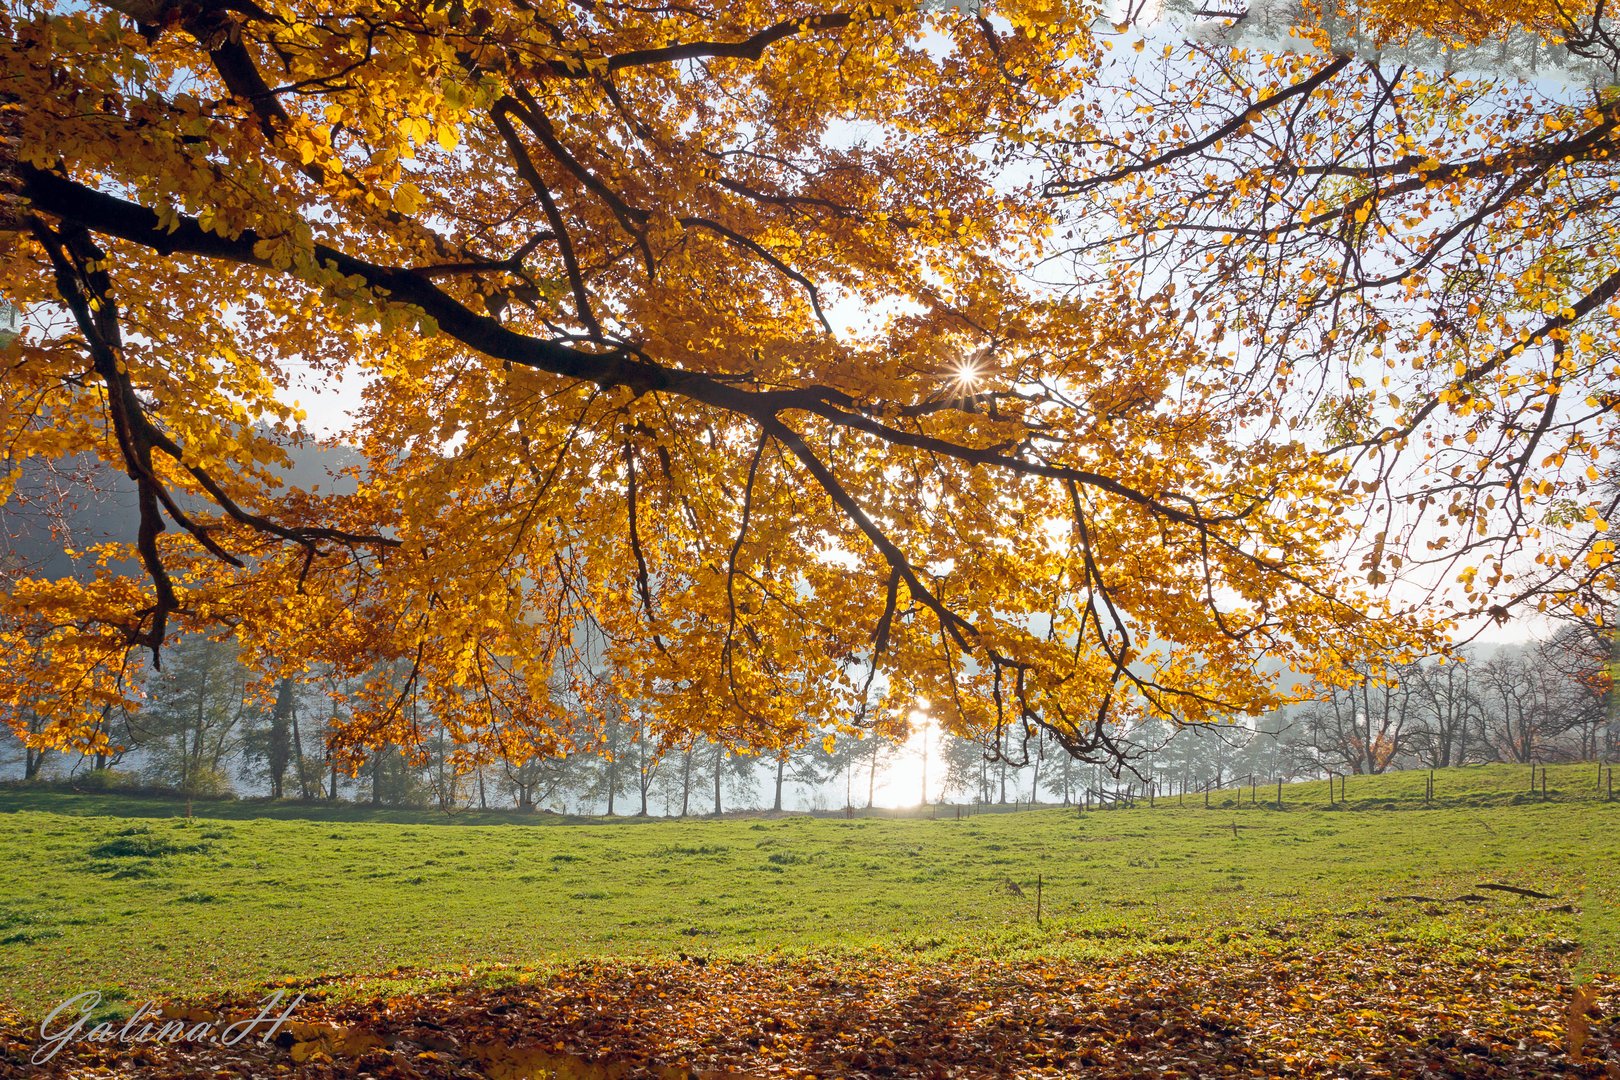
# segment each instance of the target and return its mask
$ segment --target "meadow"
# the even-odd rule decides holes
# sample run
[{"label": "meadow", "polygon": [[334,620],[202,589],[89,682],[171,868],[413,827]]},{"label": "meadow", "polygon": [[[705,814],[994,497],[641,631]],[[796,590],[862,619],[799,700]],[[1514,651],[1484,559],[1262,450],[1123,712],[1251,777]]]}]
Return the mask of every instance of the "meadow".
[{"label": "meadow", "polygon": [[[280,980],[332,978],[357,995],[378,980],[466,980],[594,957],[638,959],[872,953],[902,958],[1108,957],[1186,952],[1237,956],[1258,945],[1298,942],[1318,951],[1352,939],[1415,943],[1463,958],[1498,947],[1550,947],[1581,971],[1620,969],[1620,803],[1604,801],[1591,766],[1551,766],[1546,797],[1528,792],[1528,770],[1499,767],[1442,771],[1427,802],[1427,773],[1349,778],[1343,802],[1330,806],[1325,783],[1287,785],[1278,811],[1275,788],[1218,793],[1207,810],[1198,796],[1082,814],[1073,808],[893,819],[740,816],[721,820],[561,823],[545,816],[475,815],[199,801],[191,809],[169,800],[14,789],[0,790],[0,1001],[27,1017],[74,993],[99,989],[114,1016],[121,1004],[157,997],[211,997]],[[1479,887],[1482,883],[1527,889],[1544,897]]]}]

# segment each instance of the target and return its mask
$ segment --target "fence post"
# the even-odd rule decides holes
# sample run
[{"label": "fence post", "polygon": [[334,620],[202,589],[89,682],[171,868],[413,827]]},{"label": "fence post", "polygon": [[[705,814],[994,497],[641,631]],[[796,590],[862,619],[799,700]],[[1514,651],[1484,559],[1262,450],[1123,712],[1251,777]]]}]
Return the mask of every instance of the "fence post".
[{"label": "fence post", "polygon": [[1547,783],[1546,768],[1543,763],[1541,770],[1541,797],[1544,802],[1547,800]]},{"label": "fence post", "polygon": [[1206,786],[1204,790],[1204,808],[1208,809],[1210,805],[1210,789]]},{"label": "fence post", "polygon": [[1283,779],[1279,776],[1277,780],[1277,809],[1281,810],[1283,807],[1282,790],[1283,786]]},{"label": "fence post", "polygon": [[1042,875],[1038,872],[1037,879],[1037,894],[1036,921],[1038,928],[1041,924],[1042,918],[1042,903],[1043,881]]}]

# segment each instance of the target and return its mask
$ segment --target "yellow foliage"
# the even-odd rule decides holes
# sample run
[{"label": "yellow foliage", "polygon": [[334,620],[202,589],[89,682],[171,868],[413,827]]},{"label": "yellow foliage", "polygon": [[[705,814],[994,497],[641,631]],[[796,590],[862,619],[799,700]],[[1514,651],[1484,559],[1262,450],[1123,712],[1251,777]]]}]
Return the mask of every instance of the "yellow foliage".
[{"label": "yellow foliage", "polygon": [[[604,718],[635,711],[671,746],[698,733],[739,749],[780,750],[824,728],[899,732],[919,696],[948,729],[969,734],[1037,725],[1080,753],[1106,754],[1111,726],[1157,716],[1198,723],[1265,711],[1281,700],[1265,662],[1329,667],[1426,643],[1443,620],[1401,614],[1364,587],[1384,574],[1343,560],[1369,492],[1284,410],[1290,367],[1256,378],[1229,355],[1248,327],[1220,299],[1120,265],[1087,286],[1058,294],[1024,273],[1063,248],[1063,211],[1029,171],[1090,135],[1090,97],[1104,79],[1093,5],[1076,0],[1004,0],[971,14],[888,4],[814,10],[777,0],[703,7],[496,1],[405,9],[283,0],[224,13],[164,2],[162,23],[139,28],[115,9],[25,1],[0,13],[5,181],[30,203],[0,274],[0,295],[66,310],[73,326],[8,345],[0,428],[11,461],[89,456],[134,478],[150,531],[144,542],[80,583],[18,580],[5,593],[0,705],[50,716],[36,744],[87,745],[135,645],[156,646],[176,628],[234,632],[258,671],[294,675],[320,665],[364,679],[331,736],[339,753],[389,741],[412,747],[423,715],[439,717],[470,755],[531,756],[587,745]],[[351,435],[364,464],[321,492],[286,485],[288,450],[309,439],[293,403],[302,386],[342,381],[365,386]],[[1110,214],[1144,237],[1177,210],[1161,164],[1129,177]],[[1376,205],[1331,192],[1305,219],[1317,230],[1388,224]],[[1380,15],[1466,36],[1487,31],[1441,5],[1385,5]],[[1458,375],[1442,392],[1461,402],[1483,369],[1469,352],[1421,344],[1411,339]],[[1279,294],[1313,304],[1341,273],[1337,257],[1300,272]],[[1153,135],[1118,159],[1202,136],[1149,107]],[[1291,85],[1313,62],[1276,56],[1259,63],[1268,85]],[[1447,181],[1446,159],[1413,146],[1418,186]],[[1258,173],[1233,186],[1239,198],[1276,199],[1283,183]],[[1343,398],[1333,423],[1362,434],[1372,406]],[[1489,17],[1535,28],[1542,14],[1509,7]],[[1426,399],[1402,386],[1389,408]]]}]

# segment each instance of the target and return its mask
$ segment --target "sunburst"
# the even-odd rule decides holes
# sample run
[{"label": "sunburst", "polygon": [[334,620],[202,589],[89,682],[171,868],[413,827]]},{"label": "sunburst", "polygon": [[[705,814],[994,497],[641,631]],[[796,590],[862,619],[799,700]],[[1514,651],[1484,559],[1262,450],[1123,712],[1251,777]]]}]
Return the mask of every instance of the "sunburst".
[{"label": "sunburst", "polygon": [[952,378],[956,386],[963,391],[970,393],[976,390],[981,380],[984,376],[984,372],[975,358],[961,362],[953,371]]}]

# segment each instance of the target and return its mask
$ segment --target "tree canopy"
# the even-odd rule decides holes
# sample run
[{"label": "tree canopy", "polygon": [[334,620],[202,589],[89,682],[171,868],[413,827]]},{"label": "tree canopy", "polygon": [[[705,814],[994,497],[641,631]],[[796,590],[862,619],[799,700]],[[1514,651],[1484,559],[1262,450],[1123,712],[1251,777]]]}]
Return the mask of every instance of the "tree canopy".
[{"label": "tree canopy", "polygon": [[[1613,560],[1598,479],[1613,437],[1618,99],[1613,94],[1402,66],[1403,35],[1462,49],[1510,32],[1594,64],[1619,56],[1601,17],[1547,4],[1376,3],[1347,14],[1377,48],[1352,49],[1302,9],[1294,38],[1267,49],[1236,36],[1246,13],[1198,11],[1184,29],[1065,0],[940,4],[645,4],[604,0],[102,0],[84,7],[23,0],[0,13],[0,226],[9,240],[0,292],[29,311],[29,329],[1,352],[6,463],[90,454],[130,477],[139,498],[137,541],[80,553],[81,575],[7,582],[0,702],[50,716],[27,740],[86,746],[131,657],[182,630],[232,634],[266,681],[319,667],[359,681],[335,746],[409,745],[428,711],[474,753],[545,754],[627,707],[672,741],[694,733],[755,750],[793,746],[818,726],[900,728],[919,697],[955,733],[1044,731],[1079,756],[1109,758],[1119,725],[1151,717],[1194,724],[1273,708],[1278,663],[1346,679],[1368,658],[1408,660],[1429,648],[1454,614],[1583,601]],[[291,398],[307,378],[364,380],[364,401],[347,435],[366,459],[335,491],[286,485],[287,452],[309,437]],[[1429,565],[1464,575],[1452,608],[1388,590],[1389,579]]]}]

